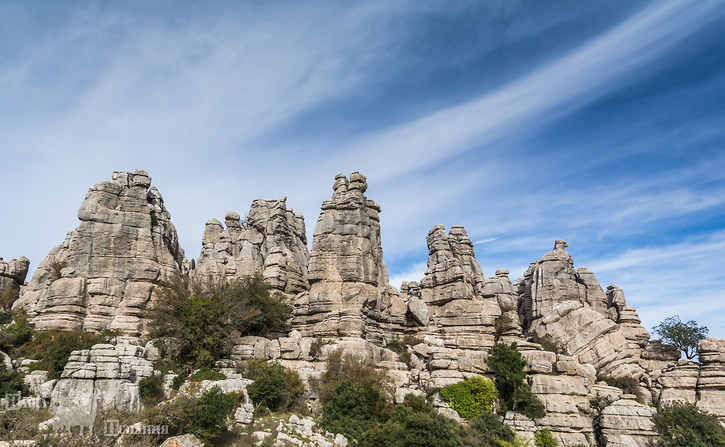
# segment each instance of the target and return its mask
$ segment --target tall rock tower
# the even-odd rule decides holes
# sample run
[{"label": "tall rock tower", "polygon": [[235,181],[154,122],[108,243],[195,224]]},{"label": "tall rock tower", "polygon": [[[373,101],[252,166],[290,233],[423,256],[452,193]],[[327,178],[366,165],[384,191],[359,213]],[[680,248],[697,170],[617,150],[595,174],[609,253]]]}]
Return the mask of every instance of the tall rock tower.
[{"label": "tall rock tower", "polygon": [[336,176],[331,200],[324,201],[314,232],[308,272],[310,291],[297,299],[294,310],[293,327],[308,335],[321,336],[362,336],[365,329],[364,305],[368,301],[375,301],[388,290],[388,274],[383,259],[379,218],[380,206],[364,196],[367,186],[366,177],[355,171],[349,180],[342,174]]},{"label": "tall rock tower", "polygon": [[151,298],[157,284],[162,284],[181,274],[184,255],[179,246],[177,234],[159,191],[151,186],[151,180],[146,171],[138,170],[131,172],[113,172],[112,181],[103,181],[90,188],[78,213],[81,224],[68,234],[64,242],[53,249],[39,264],[35,274],[22,295],[14,304],[14,308],[25,308],[30,314],[37,329],[92,330],[118,329],[127,334],[135,335],[142,331],[141,313]]}]

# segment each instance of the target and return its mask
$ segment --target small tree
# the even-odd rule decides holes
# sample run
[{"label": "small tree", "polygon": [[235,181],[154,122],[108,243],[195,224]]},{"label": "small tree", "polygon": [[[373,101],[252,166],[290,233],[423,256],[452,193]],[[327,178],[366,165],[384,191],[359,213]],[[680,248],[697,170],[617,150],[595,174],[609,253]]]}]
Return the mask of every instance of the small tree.
[{"label": "small tree", "polygon": [[489,366],[495,375],[495,382],[500,398],[501,407],[503,411],[511,410],[524,414],[533,419],[545,417],[546,413],[543,403],[539,400],[525,381],[526,375],[524,369],[526,361],[517,350],[517,346],[515,342],[510,345],[502,343],[496,343],[489,352]]},{"label": "small tree", "polygon": [[706,337],[708,333],[708,328],[704,326],[699,326],[696,321],[691,320],[686,323],[681,322],[679,316],[667,317],[665,321],[652,328],[653,332],[659,335],[663,343],[674,347],[682,351],[688,359],[692,359],[699,354],[696,351],[698,342]]}]

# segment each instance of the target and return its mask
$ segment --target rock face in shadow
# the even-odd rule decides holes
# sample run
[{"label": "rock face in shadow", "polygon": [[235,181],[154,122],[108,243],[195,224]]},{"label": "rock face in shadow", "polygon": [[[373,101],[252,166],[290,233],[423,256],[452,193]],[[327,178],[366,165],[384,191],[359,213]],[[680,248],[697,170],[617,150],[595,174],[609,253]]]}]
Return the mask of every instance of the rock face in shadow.
[{"label": "rock face in shadow", "polygon": [[292,323],[294,328],[306,335],[325,336],[363,336],[366,331],[366,317],[363,307],[378,308],[378,303],[389,292],[388,274],[383,260],[379,218],[380,206],[363,195],[367,189],[366,177],[355,171],[348,179],[342,174],[336,176],[331,199],[322,203],[322,210],[315,227],[308,270],[309,293],[296,298]]},{"label": "rock face in shadow", "polygon": [[19,296],[20,290],[24,283],[27,275],[30,263],[28,259],[24,257],[17,259],[13,259],[9,261],[5,261],[0,256],[0,310],[8,310]]},{"label": "rock face in shadow", "polygon": [[286,197],[279,200],[270,200],[258,199],[253,201],[246,219],[241,223],[239,214],[231,211],[226,214],[224,224],[213,218],[206,223],[203,236],[201,253],[194,271],[195,275],[231,278],[260,275],[275,289],[284,293],[291,298],[297,294],[309,290],[308,275],[308,267],[309,255],[303,215],[286,208]]},{"label": "rock face in shadow", "polygon": [[37,329],[96,330],[117,329],[129,334],[139,334],[142,330],[142,312],[150,300],[158,284],[162,284],[181,274],[184,257],[183,250],[179,247],[177,234],[159,191],[151,186],[151,180],[146,171],[138,170],[131,172],[114,172],[112,181],[103,181],[90,188],[78,213],[81,224],[67,235],[64,242],[53,249],[39,264],[34,276],[13,308],[25,308],[32,317],[32,322]]}]

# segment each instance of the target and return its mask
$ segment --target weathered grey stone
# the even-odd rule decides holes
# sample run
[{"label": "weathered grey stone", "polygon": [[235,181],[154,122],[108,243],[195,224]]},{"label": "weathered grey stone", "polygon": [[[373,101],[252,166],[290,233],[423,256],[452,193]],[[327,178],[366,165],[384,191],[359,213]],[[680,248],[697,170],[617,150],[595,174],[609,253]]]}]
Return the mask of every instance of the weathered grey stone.
[{"label": "weathered grey stone", "polygon": [[652,417],[656,411],[652,408],[630,399],[621,399],[603,409],[600,417],[599,424],[602,435],[602,440],[606,446],[636,447],[645,447],[654,441],[654,435]]},{"label": "weathered grey stone", "polygon": [[192,434],[186,434],[184,435],[174,436],[166,439],[161,445],[161,447],[204,447],[204,443]]},{"label": "weathered grey stone", "polygon": [[628,341],[615,322],[606,318],[602,314],[575,301],[565,301],[555,306],[535,322],[530,331],[533,339],[548,349],[574,356],[580,363],[588,363],[594,366],[600,374],[615,377],[630,377],[639,378],[644,374],[644,370],[638,363],[641,356],[641,347]]},{"label": "weathered grey stone", "polygon": [[260,275],[275,289],[286,294],[290,298],[309,289],[307,274],[309,256],[303,216],[286,207],[286,196],[278,200],[270,200],[258,199],[254,200],[245,221],[240,223],[240,214],[231,211],[226,214],[224,225],[216,219],[209,220],[206,224],[202,241],[202,250],[194,272],[196,275],[232,278]]},{"label": "weathered grey stone", "polygon": [[132,172],[114,172],[112,181],[100,182],[90,189],[78,213],[81,224],[68,235],[63,243],[52,250],[40,263],[32,279],[13,307],[28,310],[37,329],[94,330],[116,329],[135,335],[142,332],[142,312],[151,299],[158,284],[167,282],[180,273],[184,255],[178,244],[178,237],[160,193],[152,186],[149,190],[150,180],[146,171],[139,170]]},{"label": "weathered grey stone", "polygon": [[[387,272],[382,255],[379,218],[380,206],[364,196],[367,186],[365,177],[356,172],[350,176],[350,181],[343,175],[338,175],[333,186],[334,193],[331,200],[323,202],[322,210],[315,228],[310,257],[308,275],[311,291],[296,298],[293,314],[292,326],[305,336],[360,336],[366,333],[366,319],[363,307],[369,308],[377,320],[393,307],[391,301],[384,303],[391,293]],[[406,306],[402,303],[401,311],[405,314]]]},{"label": "weathered grey stone", "polygon": [[0,310],[6,311],[10,309],[14,302],[18,299],[21,286],[23,287],[30,263],[28,259],[24,257],[17,259],[13,259],[9,261],[5,261],[0,256]]}]

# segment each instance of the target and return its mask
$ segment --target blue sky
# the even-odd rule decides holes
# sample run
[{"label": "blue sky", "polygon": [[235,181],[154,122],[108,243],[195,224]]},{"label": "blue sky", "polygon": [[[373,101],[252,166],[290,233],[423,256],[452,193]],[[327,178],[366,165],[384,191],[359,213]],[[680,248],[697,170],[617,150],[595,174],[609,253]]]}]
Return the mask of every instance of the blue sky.
[{"label": "blue sky", "polygon": [[712,336],[725,337],[725,37],[725,1],[490,1],[244,2],[198,1],[50,2],[0,0],[0,257],[29,257],[33,267],[78,224],[77,211],[88,188],[117,170],[147,169],[165,199],[188,257],[198,257],[204,221],[233,209],[244,214],[253,199],[288,197],[287,205],[304,214],[310,237],[322,202],[330,196],[335,174],[359,171],[368,177],[368,197],[380,203],[383,247],[393,285],[422,278],[427,257],[426,233],[434,224],[465,225],[486,276],[507,267],[514,279],[552,247],[555,239],[567,240],[576,265],[592,268],[603,286],[619,284],[648,329],[674,313],[708,326]]}]

